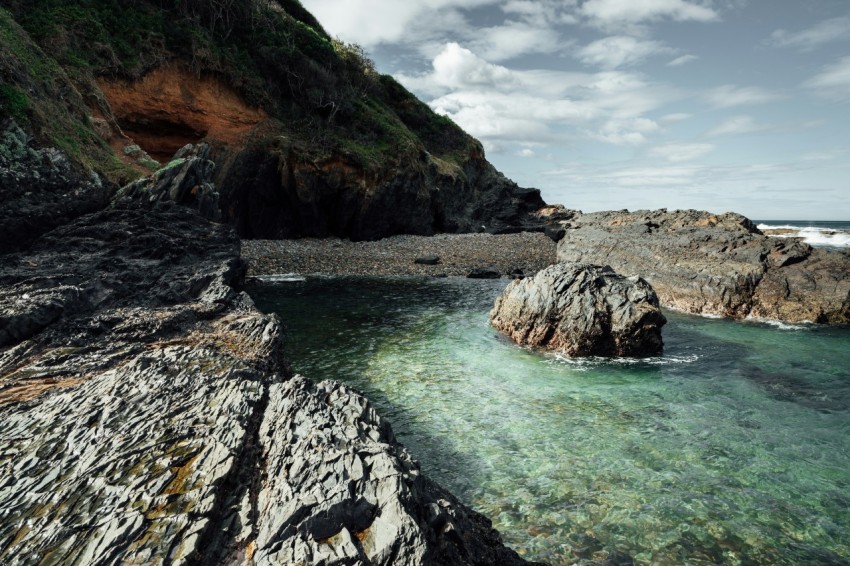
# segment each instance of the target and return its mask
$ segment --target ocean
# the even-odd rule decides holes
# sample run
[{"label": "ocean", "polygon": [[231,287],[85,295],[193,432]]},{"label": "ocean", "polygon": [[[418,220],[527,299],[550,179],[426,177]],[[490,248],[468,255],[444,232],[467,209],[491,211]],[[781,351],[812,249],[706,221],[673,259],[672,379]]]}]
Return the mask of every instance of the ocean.
[{"label": "ocean", "polygon": [[289,329],[288,351],[294,370],[314,380],[336,379],[365,392],[427,474],[491,520],[506,542],[526,558],[557,564],[601,563],[615,552],[627,553],[640,564],[847,564],[850,555],[850,328],[727,321],[668,312],[663,356],[627,360],[571,359],[518,347],[489,326],[488,313],[506,280],[309,277],[265,286],[253,296],[261,310],[279,313]]},{"label": "ocean", "polygon": [[850,249],[850,221],[810,221],[788,220],[756,220],[757,227],[768,235],[778,237],[799,237],[814,247],[826,247],[838,249]]}]

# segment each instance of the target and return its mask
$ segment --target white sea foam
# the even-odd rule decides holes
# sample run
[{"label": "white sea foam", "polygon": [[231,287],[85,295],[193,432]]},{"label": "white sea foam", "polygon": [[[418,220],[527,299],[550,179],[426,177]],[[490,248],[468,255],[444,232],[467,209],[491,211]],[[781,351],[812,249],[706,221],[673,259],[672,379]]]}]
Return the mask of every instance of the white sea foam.
[{"label": "white sea foam", "polygon": [[585,371],[604,366],[619,365],[623,366],[636,365],[653,365],[660,366],[686,364],[695,363],[700,357],[696,355],[676,356],[632,357],[571,357],[561,353],[553,353],[546,357],[548,362],[568,365],[574,369],[580,371]]},{"label": "white sea foam", "polygon": [[845,248],[850,247],[850,232],[841,229],[822,227],[805,227],[789,225],[777,225],[759,224],[758,228],[763,231],[768,230],[787,230],[792,232],[785,234],[768,234],[772,237],[778,237],[782,238],[795,237],[803,238],[806,243],[816,247],[822,247]]},{"label": "white sea foam", "polygon": [[306,281],[305,277],[301,275],[293,273],[289,273],[287,274],[279,274],[263,275],[257,276],[257,279],[264,282],[301,282]]},{"label": "white sea foam", "polygon": [[790,330],[794,331],[799,330],[806,330],[811,328],[815,324],[809,321],[797,324],[785,323],[777,320],[757,317],[749,316],[745,320],[752,322],[773,326],[781,330]]}]

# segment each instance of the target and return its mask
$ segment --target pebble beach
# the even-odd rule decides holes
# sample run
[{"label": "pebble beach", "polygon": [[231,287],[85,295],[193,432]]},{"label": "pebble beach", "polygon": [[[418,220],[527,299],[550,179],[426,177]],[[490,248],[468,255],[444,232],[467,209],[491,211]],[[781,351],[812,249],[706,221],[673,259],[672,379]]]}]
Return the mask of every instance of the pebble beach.
[{"label": "pebble beach", "polygon": [[[441,234],[433,236],[399,235],[376,241],[355,242],[340,239],[242,240],[242,257],[249,262],[249,276],[262,276],[292,274],[358,275],[365,276],[466,276],[475,268],[494,268],[505,276],[518,269],[529,275],[556,262],[556,244],[542,233],[522,232],[514,234],[495,235],[489,234]],[[426,256],[439,256],[439,263],[435,265],[420,265],[414,260]]]}]

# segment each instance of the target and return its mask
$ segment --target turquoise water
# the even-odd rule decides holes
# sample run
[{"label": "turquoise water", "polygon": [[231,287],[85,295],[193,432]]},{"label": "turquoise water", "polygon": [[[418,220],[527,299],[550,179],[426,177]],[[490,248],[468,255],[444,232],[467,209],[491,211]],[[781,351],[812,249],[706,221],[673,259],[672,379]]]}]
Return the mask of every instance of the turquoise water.
[{"label": "turquoise water", "polygon": [[395,279],[313,278],[303,282],[270,284],[253,294],[261,310],[278,312],[290,330],[288,351],[295,370],[315,380],[338,379],[365,392],[391,422],[398,437],[423,464],[424,471],[494,522],[507,543],[527,558],[558,564],[602,560],[616,550],[644,564],[846,564],[850,559],[850,328],[790,328],[707,319],[667,312],[664,356],[626,363],[601,360],[572,361],[516,347],[488,325],[487,313],[506,281]]}]

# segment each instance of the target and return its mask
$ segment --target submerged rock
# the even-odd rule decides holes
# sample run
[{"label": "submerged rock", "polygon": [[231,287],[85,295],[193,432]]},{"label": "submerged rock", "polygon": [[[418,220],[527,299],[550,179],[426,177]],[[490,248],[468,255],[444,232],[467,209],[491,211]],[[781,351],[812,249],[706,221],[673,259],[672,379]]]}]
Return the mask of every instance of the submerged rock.
[{"label": "submerged rock", "polygon": [[81,218],[40,238],[26,254],[6,255],[0,269],[0,563],[12,565],[42,562],[93,564],[290,564],[294,563],[449,564],[521,564],[525,562],[504,546],[489,522],[421,475],[418,467],[364,397],[336,383],[312,384],[304,378],[292,378],[283,353],[283,329],[277,317],[260,314],[240,288],[245,272],[236,235],[230,228],[208,222],[187,208],[164,203],[147,210],[115,208]]},{"label": "submerged rock", "polygon": [[653,211],[612,211],[580,215],[572,221],[571,227],[558,245],[558,261],[608,264],[621,273],[639,275],[651,283],[664,306],[691,313],[720,315],[732,318],[756,317],[791,322],[810,322],[844,324],[850,322],[850,253],[814,248],[797,239],[777,239],[764,236],[749,219],[734,213],[716,215],[706,212],[690,210],[668,212],[662,209]]},{"label": "submerged rock", "polygon": [[558,350],[572,356],[639,356],[661,353],[663,346],[661,328],[667,322],[659,308],[658,298],[650,285],[638,277],[627,278],[614,272],[611,268],[582,264],[556,264],[540,272],[532,278],[513,281],[497,300],[490,314],[491,323],[519,344]]}]

